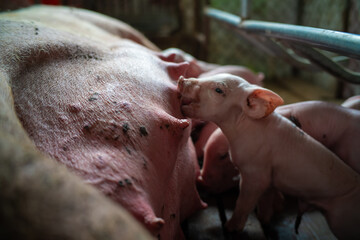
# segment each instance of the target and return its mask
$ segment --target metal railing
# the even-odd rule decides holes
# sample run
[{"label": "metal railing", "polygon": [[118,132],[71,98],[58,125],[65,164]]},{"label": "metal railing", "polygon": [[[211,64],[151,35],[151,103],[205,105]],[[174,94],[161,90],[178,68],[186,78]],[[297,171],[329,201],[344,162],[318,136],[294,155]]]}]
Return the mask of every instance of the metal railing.
[{"label": "metal railing", "polygon": [[[279,57],[291,64],[300,68],[313,71],[324,70],[336,77],[350,83],[360,84],[360,73],[352,71],[343,66],[341,62],[350,58],[360,60],[360,35],[311,27],[262,21],[248,20],[249,16],[249,1],[243,0],[242,5],[241,17],[209,7],[205,8],[204,12],[206,16],[234,28],[236,32],[267,53],[273,56]],[[337,54],[337,57],[329,56],[328,52]]]}]

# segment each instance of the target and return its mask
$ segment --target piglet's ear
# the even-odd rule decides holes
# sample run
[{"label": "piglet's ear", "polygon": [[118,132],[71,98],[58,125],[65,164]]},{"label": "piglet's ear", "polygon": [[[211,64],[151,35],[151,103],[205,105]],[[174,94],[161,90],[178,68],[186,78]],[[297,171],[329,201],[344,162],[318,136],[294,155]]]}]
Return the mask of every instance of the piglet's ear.
[{"label": "piglet's ear", "polygon": [[262,88],[254,88],[256,89],[249,90],[249,94],[244,105],[245,105],[243,109],[246,114],[250,117],[255,119],[259,119],[267,116],[274,111],[276,107],[283,104],[283,100],[280,96],[273,92],[269,90]]}]

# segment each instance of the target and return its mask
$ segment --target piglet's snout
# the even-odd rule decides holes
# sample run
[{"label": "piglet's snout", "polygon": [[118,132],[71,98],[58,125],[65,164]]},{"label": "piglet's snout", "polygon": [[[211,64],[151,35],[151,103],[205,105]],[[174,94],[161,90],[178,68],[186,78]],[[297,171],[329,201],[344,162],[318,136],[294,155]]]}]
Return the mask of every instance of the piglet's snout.
[{"label": "piglet's snout", "polygon": [[186,79],[182,76],[181,75],[178,81],[178,89],[181,93],[185,93],[184,94],[193,92],[194,90],[198,88],[197,83],[197,81],[190,79]]},{"label": "piglet's snout", "polygon": [[200,87],[197,83],[197,81],[195,80],[189,79],[185,79],[185,78],[181,76],[178,81],[178,91],[180,92],[181,96],[181,104],[184,105],[188,105],[194,102],[197,102],[198,100],[198,94]]},{"label": "piglet's snout", "polygon": [[182,76],[180,76],[178,82],[178,89],[180,93],[183,91],[184,87],[184,77]]}]

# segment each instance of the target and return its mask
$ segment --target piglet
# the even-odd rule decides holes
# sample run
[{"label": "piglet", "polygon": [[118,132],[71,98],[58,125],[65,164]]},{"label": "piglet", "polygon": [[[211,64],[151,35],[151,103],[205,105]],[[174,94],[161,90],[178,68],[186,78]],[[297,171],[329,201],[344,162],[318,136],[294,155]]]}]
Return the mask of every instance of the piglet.
[{"label": "piglet", "polygon": [[202,169],[201,174],[198,179],[201,185],[208,191],[214,193],[220,193],[232,188],[238,185],[238,177],[239,173],[230,160],[229,151],[229,145],[228,141],[225,136],[219,127],[211,134],[205,146],[204,151],[204,161]]},{"label": "piglet", "polygon": [[356,110],[360,110],[360,95],[355,95],[357,96],[353,96],[345,100],[342,104],[342,106],[349,108],[356,109]]},{"label": "piglet", "polygon": [[306,101],[279,107],[276,112],[289,119],[296,125],[308,134],[328,148],[347,164],[360,174],[360,142],[354,139],[360,139],[360,111],[337,105],[338,104],[320,101]]},{"label": "piglet", "polygon": [[289,120],[273,112],[275,108],[283,103],[281,97],[269,90],[250,84],[240,77],[227,74],[219,74],[207,78],[197,79],[189,79],[179,78],[178,89],[182,96],[181,100],[182,104],[181,109],[184,115],[188,117],[211,121],[215,122],[223,131],[229,142],[232,162],[238,167],[241,176],[240,190],[233,215],[227,224],[228,231],[242,230],[249,214],[255,207],[260,197],[270,188],[274,188],[283,193],[297,197],[306,203],[322,210],[333,233],[340,239],[357,239],[360,234],[360,229],[358,225],[360,221],[360,176],[324,146],[298,128]]},{"label": "piglet", "polygon": [[[203,73],[199,77],[201,78],[219,74],[222,73],[226,73],[234,75],[241,77],[250,83],[255,85],[262,86],[265,76],[262,72],[256,73],[248,68],[243,66],[231,65],[227,65],[223,66],[219,66],[213,69]],[[200,130],[197,138],[195,142],[194,142],[196,150],[197,156],[199,158],[204,157],[204,149],[206,148],[206,144],[208,140],[211,135],[218,127],[213,123],[209,122],[205,122]],[[214,152],[217,150],[213,150],[214,146],[216,149],[216,144],[214,142],[212,149],[210,150]],[[219,153],[221,150],[219,148]],[[205,164],[206,159],[204,159]],[[210,158],[213,159],[215,158]]]}]

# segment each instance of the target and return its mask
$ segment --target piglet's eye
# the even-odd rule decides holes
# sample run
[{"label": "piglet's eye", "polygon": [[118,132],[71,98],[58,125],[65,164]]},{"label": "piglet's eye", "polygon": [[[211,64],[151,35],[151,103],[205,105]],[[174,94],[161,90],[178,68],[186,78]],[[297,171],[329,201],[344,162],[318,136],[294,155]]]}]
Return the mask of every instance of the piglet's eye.
[{"label": "piglet's eye", "polygon": [[223,94],[224,93],[222,89],[218,88],[216,88],[215,91],[220,94]]}]

